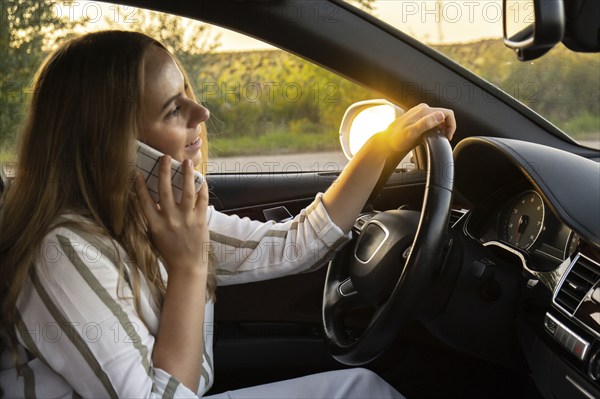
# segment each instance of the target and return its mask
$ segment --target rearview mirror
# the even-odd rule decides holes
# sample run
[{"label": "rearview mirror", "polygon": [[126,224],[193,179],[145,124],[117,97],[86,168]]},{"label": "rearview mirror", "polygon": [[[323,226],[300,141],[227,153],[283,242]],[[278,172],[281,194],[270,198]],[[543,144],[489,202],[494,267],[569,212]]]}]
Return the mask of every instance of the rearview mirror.
[{"label": "rearview mirror", "polygon": [[531,60],[542,56],[563,39],[565,28],[565,20],[563,0],[503,0],[503,20],[504,42],[506,46],[514,50],[521,61]]}]

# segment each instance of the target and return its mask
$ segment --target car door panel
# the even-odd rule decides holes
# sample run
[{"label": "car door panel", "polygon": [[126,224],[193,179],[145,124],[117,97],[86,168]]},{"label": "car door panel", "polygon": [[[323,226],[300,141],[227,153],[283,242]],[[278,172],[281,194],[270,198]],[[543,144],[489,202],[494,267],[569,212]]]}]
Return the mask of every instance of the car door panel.
[{"label": "car door panel", "polygon": [[[326,265],[317,271],[284,277],[279,279],[218,288],[215,315],[215,358],[220,360],[215,366],[221,375],[233,376],[242,369],[269,369],[268,376],[285,378],[287,373],[291,375],[333,369],[340,366],[328,354],[320,334],[322,293],[326,270]],[[323,192],[337,179],[338,173],[297,173],[293,174],[263,174],[245,175],[223,174],[208,176],[212,204],[222,212],[264,221],[263,210],[283,205],[294,216],[311,203],[318,192]],[[424,173],[417,171],[396,171],[373,205],[378,209],[387,209],[405,205],[415,209],[420,209],[424,186]],[[364,325],[367,316],[359,312],[346,322],[350,327]],[[246,378],[238,375],[234,380]],[[261,377],[255,374],[253,381]],[[227,377],[229,386],[233,380]]]},{"label": "car door panel", "polygon": [[[313,200],[316,193],[325,191],[330,184],[337,178],[337,173],[276,173],[254,174],[214,174],[208,175],[208,179],[210,194],[210,202],[217,210],[227,213],[234,213],[242,217],[241,213],[251,212],[247,216],[253,215],[257,220],[263,220],[262,209],[265,209],[285,204],[293,209],[298,211]],[[254,213],[250,210],[255,208]]]},{"label": "car door panel", "polygon": [[[246,216],[258,220],[264,220],[262,210],[279,206],[286,206],[293,216],[310,203],[318,192],[325,192],[338,176],[338,172],[303,172],[291,174],[282,173],[276,174],[211,174],[207,177],[210,193],[210,202],[217,210],[229,214],[236,214],[241,217]],[[390,178],[380,194],[376,199],[374,204],[376,209],[389,209],[409,202],[420,205],[425,177],[424,172],[419,170],[408,171],[398,170]]]}]

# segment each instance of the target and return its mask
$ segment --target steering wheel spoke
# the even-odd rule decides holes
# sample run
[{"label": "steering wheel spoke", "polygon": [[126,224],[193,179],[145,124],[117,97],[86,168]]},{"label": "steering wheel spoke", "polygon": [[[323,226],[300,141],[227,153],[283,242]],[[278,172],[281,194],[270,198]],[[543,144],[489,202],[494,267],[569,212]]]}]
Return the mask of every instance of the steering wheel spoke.
[{"label": "steering wheel spoke", "polygon": [[344,298],[349,298],[355,295],[358,295],[358,291],[355,289],[353,284],[350,278],[348,278],[339,284],[337,290],[340,296]]},{"label": "steering wheel spoke", "polygon": [[351,310],[358,308],[367,306],[368,305],[355,288],[350,277],[348,277],[342,280],[334,279],[327,282],[330,286],[327,290],[328,296],[323,298],[323,312],[334,318],[336,314],[344,314]]},{"label": "steering wheel spoke", "polygon": [[344,321],[345,316],[352,310],[368,307],[369,303],[364,299],[354,287],[353,283],[350,277],[345,277],[340,268],[330,265],[326,279],[323,299],[322,314],[323,326],[325,330],[325,336],[329,338],[335,339],[334,346],[339,347],[346,347],[350,346],[356,341],[356,337],[348,334]]}]

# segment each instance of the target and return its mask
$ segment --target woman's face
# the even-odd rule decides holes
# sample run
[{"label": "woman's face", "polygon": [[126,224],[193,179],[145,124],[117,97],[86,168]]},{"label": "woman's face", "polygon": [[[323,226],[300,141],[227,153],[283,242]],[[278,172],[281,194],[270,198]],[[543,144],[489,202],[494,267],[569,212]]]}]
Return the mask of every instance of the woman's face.
[{"label": "woman's face", "polygon": [[169,53],[157,46],[150,46],[145,55],[145,80],[144,84],[145,94],[142,101],[143,117],[141,141],[181,162],[186,159],[191,159],[194,165],[198,166],[202,160],[201,149],[202,144],[201,135],[205,125],[201,123],[209,118],[209,111],[186,96],[184,78],[179,68]]}]

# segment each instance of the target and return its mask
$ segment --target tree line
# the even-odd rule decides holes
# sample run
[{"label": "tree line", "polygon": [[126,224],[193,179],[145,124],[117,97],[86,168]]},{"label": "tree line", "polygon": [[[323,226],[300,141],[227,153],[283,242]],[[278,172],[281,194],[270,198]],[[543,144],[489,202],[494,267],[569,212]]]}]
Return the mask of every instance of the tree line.
[{"label": "tree line", "polygon": [[[127,27],[145,32],[160,40],[179,57],[191,80],[199,100],[208,107],[212,115],[209,126],[214,155],[230,155],[251,153],[273,143],[273,151],[328,150],[337,148],[337,130],[345,109],[353,102],[381,96],[282,50],[218,53],[219,37],[211,35],[208,26],[174,16],[142,11],[144,17]],[[439,51],[478,75],[498,86],[544,116],[574,138],[600,134],[600,56],[574,53],[559,45],[548,55],[531,63],[522,63],[498,40],[483,40],[474,43],[433,46]],[[73,29],[85,24],[86,20],[75,22],[56,16],[45,1],[14,0],[2,3],[0,33],[1,102],[0,107],[0,150],[11,154],[30,92],[30,84],[33,74],[52,46],[73,34]],[[366,8],[372,1],[363,1]]]}]

